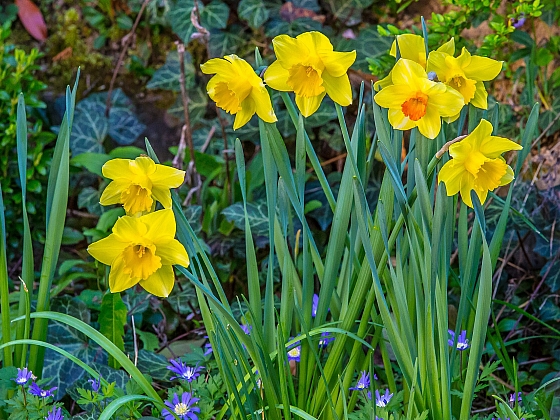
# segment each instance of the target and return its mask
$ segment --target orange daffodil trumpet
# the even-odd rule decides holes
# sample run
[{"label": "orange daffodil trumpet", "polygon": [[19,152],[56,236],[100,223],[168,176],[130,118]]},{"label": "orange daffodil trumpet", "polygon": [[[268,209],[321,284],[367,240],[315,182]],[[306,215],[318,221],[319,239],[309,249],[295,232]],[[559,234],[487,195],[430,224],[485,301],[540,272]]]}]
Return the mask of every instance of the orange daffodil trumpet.
[{"label": "orange daffodil trumpet", "polygon": [[509,184],[515,177],[512,169],[501,155],[507,151],[516,150],[521,150],[522,146],[508,139],[491,135],[493,130],[491,123],[483,119],[477,127],[465,138],[449,147],[449,154],[453,158],[443,165],[439,173],[439,180],[445,183],[448,197],[460,193],[463,201],[468,207],[473,207],[470,191],[474,190],[481,202],[485,202],[488,192],[500,186]]},{"label": "orange daffodil trumpet", "polygon": [[154,210],[156,201],[160,202],[164,208],[170,208],[172,203],[170,189],[178,187],[183,183],[185,175],[184,171],[154,163],[152,159],[146,156],[139,156],[135,160],[125,159],[111,159],[102,166],[102,172],[105,177],[112,180],[102,193],[99,203],[105,206],[115,204],[122,204],[128,215],[140,215]]},{"label": "orange daffodil trumpet", "polygon": [[327,37],[319,32],[308,32],[299,35],[295,38],[285,35],[279,35],[272,40],[277,60],[270,65],[264,74],[265,83],[272,88],[281,91],[291,91],[295,93],[296,104],[304,117],[308,117],[316,112],[326,94],[336,103],[342,106],[349,106],[352,101],[352,91],[347,72],[356,59],[356,51],[348,52],[335,52],[331,43]]},{"label": "orange daffodil trumpet", "polygon": [[502,62],[485,57],[473,56],[463,47],[461,55],[455,58],[452,53],[440,51],[434,51],[430,52],[427,65],[427,72],[431,71],[435,72],[439,80],[461,93],[466,104],[470,103],[478,108],[487,109],[487,92],[483,82],[493,80],[500,72],[502,68]]},{"label": "orange daffodil trumpet", "polygon": [[109,278],[110,291],[114,293],[123,291],[138,284],[151,294],[161,297],[167,297],[173,288],[174,282],[174,275],[172,265],[177,264],[187,267],[189,263],[189,258],[183,245],[174,239],[176,227],[172,209],[158,211],[139,217],[123,216],[117,220],[110,235],[90,245],[87,250],[95,259],[111,267]]},{"label": "orange daffodil trumpet", "polygon": [[214,58],[201,65],[202,72],[206,74],[215,74],[207,84],[207,93],[218,107],[235,116],[233,128],[235,130],[245,125],[255,113],[264,121],[270,123],[277,121],[272,105],[270,97],[261,79],[247,62],[233,54],[220,58]]},{"label": "orange daffodil trumpet", "polygon": [[389,121],[394,128],[401,130],[406,130],[417,127],[422,135],[433,140],[439,134],[441,127],[441,117],[448,117],[457,114],[464,105],[464,100],[460,93],[441,83],[429,80],[426,72],[420,64],[408,59],[400,59],[391,71],[392,85],[387,86],[373,97],[377,104],[388,109]]},{"label": "orange daffodil trumpet", "polygon": [[[185,176],[184,171],[158,164],[146,156],[140,156],[134,160],[126,159],[113,159],[106,162],[102,169],[103,176],[112,180],[105,189],[100,200],[101,205],[122,204],[127,214],[117,220],[109,236],[89,245],[88,252],[97,260],[111,267],[109,278],[109,287],[112,293],[117,293],[139,284],[148,292],[159,297],[167,297],[173,288],[175,278],[172,265],[177,264],[187,267],[189,263],[189,258],[183,245],[174,238],[176,230],[175,218],[171,209],[172,203],[170,189],[181,185]],[[164,209],[154,212],[156,201],[160,202]]]}]

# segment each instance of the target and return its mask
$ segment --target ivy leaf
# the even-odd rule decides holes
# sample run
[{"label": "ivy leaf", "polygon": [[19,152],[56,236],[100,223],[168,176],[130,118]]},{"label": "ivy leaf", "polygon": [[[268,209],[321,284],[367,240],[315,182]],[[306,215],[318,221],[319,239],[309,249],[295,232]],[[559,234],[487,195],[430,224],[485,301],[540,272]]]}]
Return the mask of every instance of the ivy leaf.
[{"label": "ivy leaf", "polygon": [[[548,272],[545,282],[550,289],[551,293],[556,293],[560,288],[560,259],[555,261],[551,261],[547,262],[545,266],[541,269],[540,275],[543,276]],[[550,267],[552,264],[552,268]]]},{"label": "ivy leaf", "polygon": [[317,111],[306,119],[306,124],[310,127],[321,127],[325,125],[329,122],[337,118],[336,109],[333,102],[329,97],[325,97]]},{"label": "ivy leaf", "polygon": [[243,37],[239,35],[243,33],[242,28],[238,25],[232,25],[227,32],[221,31],[211,30],[209,49],[209,53],[211,57],[222,57],[228,54],[233,54],[237,53],[240,47],[246,43]]},{"label": "ivy leaf", "polygon": [[345,25],[350,26],[356,25],[362,21],[361,15],[364,8],[369,7],[373,2],[373,0],[330,0],[326,2],[327,7],[332,13],[335,19],[342,21]]},{"label": "ivy leaf", "polygon": [[99,204],[100,196],[100,191],[92,187],[84,187],[78,195],[78,201],[77,199],[78,208],[85,208],[90,214],[99,215],[103,214],[103,207]]},{"label": "ivy leaf", "polygon": [[167,367],[169,364],[168,360],[163,356],[143,349],[138,352],[138,357],[137,366],[139,370],[143,373],[148,374],[154,379],[161,380],[170,380],[168,379],[171,375],[171,371]]},{"label": "ivy leaf", "polygon": [[[266,203],[262,202],[257,204],[247,203],[247,213],[252,234],[259,236],[268,236],[268,226],[269,222]],[[241,203],[237,203],[225,208],[222,213],[228,221],[233,222],[238,229],[245,230],[245,214],[243,206]]]},{"label": "ivy leaf", "polygon": [[[178,35],[186,45],[190,42],[192,34],[196,32],[196,30],[191,21],[191,13],[194,8],[194,0],[177,0],[171,3],[170,9],[167,14],[169,22],[174,33]],[[203,9],[203,4],[198,1],[199,13],[202,13]]]},{"label": "ivy leaf", "polygon": [[286,34],[292,37],[295,37],[305,32],[314,31],[320,31],[324,32],[322,24],[318,21],[308,18],[299,18],[289,22],[279,18],[273,18],[266,23],[265,33],[267,36],[272,38],[281,34]]},{"label": "ivy leaf", "polygon": [[[158,69],[156,71],[150,80],[146,85],[148,89],[159,89],[180,92],[180,65],[178,51],[170,51],[167,55],[165,64]],[[184,56],[185,76],[185,84],[187,89],[194,87],[194,77],[195,71],[190,53],[186,52]]]},{"label": "ivy leaf", "polygon": [[197,301],[197,295],[195,290],[190,282],[182,285],[183,290],[179,290],[179,288],[174,288],[172,293],[167,299],[168,302],[172,307],[175,311],[182,315],[188,315],[192,313],[198,306]]},{"label": "ivy leaf", "polygon": [[227,23],[229,16],[230,11],[228,6],[220,0],[214,0],[207,4],[204,8],[200,15],[201,25],[207,29],[215,28],[219,29],[223,29],[227,27]]},{"label": "ivy leaf", "polygon": [[[104,295],[101,306],[101,310],[99,316],[100,332],[121,350],[124,350],[124,327],[127,321],[127,309],[122,300],[120,293],[111,293],[109,292]],[[109,358],[109,365],[114,368],[117,369],[121,366],[111,355]]]},{"label": "ivy leaf", "polygon": [[[65,350],[90,366],[95,362],[105,364],[107,360],[107,355],[103,349],[94,343],[90,342],[86,336],[81,332],[65,324],[50,320],[48,328],[49,343]],[[46,349],[43,374],[43,378],[52,378],[42,387],[49,388],[54,386],[58,387],[55,398],[60,399],[65,395],[69,386],[84,376],[85,371],[73,362],[54,350]],[[91,316],[86,304],[76,297],[63,296],[52,300],[51,310],[68,314],[86,323],[91,325]]]},{"label": "ivy leaf", "polygon": [[238,11],[238,15],[241,19],[246,21],[252,29],[257,29],[261,27],[268,20],[269,16],[269,10],[265,6],[262,0],[241,0],[239,3],[237,11]]},{"label": "ivy leaf", "polygon": [[75,116],[73,121],[70,142],[70,150],[73,156],[88,152],[95,153],[100,153],[104,152],[102,144],[109,130],[108,121],[104,114],[104,106],[96,101],[90,101],[84,100],[79,102],[76,107]]},{"label": "ivy leaf", "polygon": [[358,36],[354,39],[343,39],[335,44],[335,51],[349,51],[356,50],[357,54],[356,60],[352,66],[352,68],[366,72],[369,72],[368,62],[366,58],[378,58],[386,54],[390,47],[393,40],[391,37],[384,37],[379,34],[376,26],[367,26],[359,31]]},{"label": "ivy leaf", "polygon": [[[204,116],[208,102],[208,96],[204,90],[200,87],[196,87],[198,88],[189,90],[189,101],[188,106],[191,125],[195,124]],[[168,113],[182,121],[184,121],[183,104],[181,96],[179,95],[176,100],[174,105],[168,109]]]}]

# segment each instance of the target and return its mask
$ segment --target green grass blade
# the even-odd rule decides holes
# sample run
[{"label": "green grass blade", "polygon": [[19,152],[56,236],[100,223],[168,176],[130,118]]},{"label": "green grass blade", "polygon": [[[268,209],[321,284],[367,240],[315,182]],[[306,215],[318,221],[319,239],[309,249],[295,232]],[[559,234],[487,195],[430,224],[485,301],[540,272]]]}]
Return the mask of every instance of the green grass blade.
[{"label": "green grass blade", "polygon": [[[159,402],[152,398],[142,395],[125,395],[115,399],[108,404],[100,415],[98,420],[110,420],[115,413],[122,407],[130,402],[137,401],[146,401],[151,402],[158,406]],[[165,405],[160,404],[161,408],[165,407]],[[168,411],[172,413],[172,409]]]},{"label": "green grass blade", "polygon": [[[2,343],[8,343],[11,338],[10,333],[11,329],[10,320],[10,311],[9,292],[6,247],[6,234],[5,211],[1,186],[0,187],[0,309],[2,321]],[[3,366],[8,367],[13,365],[12,352],[10,348],[5,346],[3,349]]]}]

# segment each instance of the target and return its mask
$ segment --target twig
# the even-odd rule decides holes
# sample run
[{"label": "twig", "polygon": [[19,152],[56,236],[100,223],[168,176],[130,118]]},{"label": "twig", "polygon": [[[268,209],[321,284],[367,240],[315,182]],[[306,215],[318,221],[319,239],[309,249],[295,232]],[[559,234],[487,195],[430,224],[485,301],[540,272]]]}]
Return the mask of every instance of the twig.
[{"label": "twig", "polygon": [[134,365],[137,366],[138,356],[138,347],[136,330],[135,326],[134,315],[131,315],[131,319],[133,334],[134,354]]},{"label": "twig", "polygon": [[546,134],[552,127],[560,118],[560,113],[558,113],[555,117],[543,131],[533,142],[531,145],[531,148],[533,148]]},{"label": "twig", "polygon": [[125,42],[122,49],[121,54],[120,54],[111,79],[109,89],[107,94],[105,114],[108,119],[111,106],[111,98],[113,89],[117,76],[119,70],[122,64],[124,57],[133,38],[133,36],[139,23],[143,13],[148,4],[151,0],[144,0],[131,30],[130,33],[125,36]]},{"label": "twig", "polygon": [[184,58],[185,54],[185,45],[177,41],[177,48],[180,66],[180,85],[184,116],[185,122],[182,129],[182,133],[179,145],[179,150],[173,161],[173,165],[177,168],[183,167],[184,150],[188,145],[190,153],[190,160],[187,169],[186,177],[191,189],[188,196],[192,198],[192,193],[196,192],[200,202],[200,189],[202,184],[200,176],[196,169],[195,153],[192,135],[192,130],[188,105],[190,101],[186,87]]}]

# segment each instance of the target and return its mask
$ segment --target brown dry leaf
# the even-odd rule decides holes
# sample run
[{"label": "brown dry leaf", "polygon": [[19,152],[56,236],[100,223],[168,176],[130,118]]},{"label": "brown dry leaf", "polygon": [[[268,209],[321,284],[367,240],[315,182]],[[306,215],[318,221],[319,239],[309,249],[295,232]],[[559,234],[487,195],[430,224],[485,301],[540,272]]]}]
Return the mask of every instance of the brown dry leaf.
[{"label": "brown dry leaf", "polygon": [[539,153],[533,156],[531,160],[534,164],[538,164],[540,168],[535,184],[539,190],[546,190],[560,185],[560,142],[557,142],[554,146],[548,149],[542,148]]},{"label": "brown dry leaf", "polygon": [[286,2],[281,6],[280,11],[280,15],[283,20],[290,22],[300,18],[309,18],[318,22],[323,23],[325,19],[325,16],[316,14],[314,11],[305,8],[297,7],[291,2]]},{"label": "brown dry leaf", "polygon": [[52,59],[53,62],[62,61],[67,59],[71,57],[73,52],[73,51],[72,47],[68,47],[66,48],[54,56]]},{"label": "brown dry leaf", "polygon": [[41,12],[37,5],[30,0],[15,0],[15,4],[18,8],[18,16],[26,30],[32,37],[41,42],[47,40],[47,29],[45,21]]}]

